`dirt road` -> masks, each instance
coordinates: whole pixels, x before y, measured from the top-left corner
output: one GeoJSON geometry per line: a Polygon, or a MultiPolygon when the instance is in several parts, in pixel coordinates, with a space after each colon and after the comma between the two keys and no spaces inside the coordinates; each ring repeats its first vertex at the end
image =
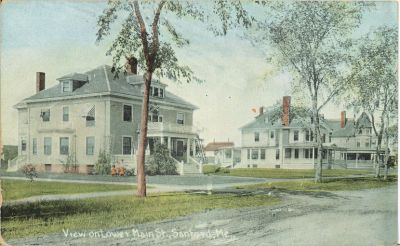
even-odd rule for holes
{"type": "Polygon", "coordinates": [[[110,230],[96,230],[76,233],[67,229],[56,234],[38,238],[15,241],[10,241],[11,245],[172,245],[290,245],[308,245],[340,246],[394,245],[397,237],[397,186],[392,186],[387,188],[348,192],[322,193],[312,195],[298,194],[274,194],[285,198],[283,203],[273,207],[264,207],[233,209],[219,209],[155,223],[151,223],[110,230]]]}

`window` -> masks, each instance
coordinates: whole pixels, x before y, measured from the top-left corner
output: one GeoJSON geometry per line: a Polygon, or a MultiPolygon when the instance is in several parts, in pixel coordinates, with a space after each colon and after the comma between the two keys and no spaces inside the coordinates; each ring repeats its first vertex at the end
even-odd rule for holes
{"type": "Polygon", "coordinates": [[[276,132],[272,131],[270,133],[270,138],[274,138],[275,133],[274,135],[274,133],[276,132]]]}
{"type": "Polygon", "coordinates": [[[252,149],[251,152],[251,156],[253,160],[257,160],[259,157],[259,153],[258,149],[252,149]]]}
{"type": "Polygon", "coordinates": [[[313,149],[304,149],[304,153],[303,151],[304,155],[305,156],[303,157],[308,159],[313,157],[313,149]]]}
{"type": "Polygon", "coordinates": [[[290,159],[291,157],[291,149],[289,148],[285,148],[285,158],[290,159]]]}
{"type": "Polygon", "coordinates": [[[305,137],[306,141],[310,141],[310,132],[311,131],[307,130],[305,132],[305,137]]]}
{"type": "Polygon", "coordinates": [[[69,120],[69,107],[63,107],[63,120],[64,122],[68,122],[69,120]]]}
{"type": "Polygon", "coordinates": [[[45,164],[45,172],[51,172],[51,169],[52,165],[50,164],[45,164]]]}
{"type": "Polygon", "coordinates": [[[123,121],[131,122],[132,120],[132,106],[130,105],[123,105],[123,121]]]}
{"type": "Polygon", "coordinates": [[[44,137],[44,155],[51,155],[52,149],[52,141],[51,137],[44,137]]]}
{"type": "Polygon", "coordinates": [[[294,149],[294,158],[297,159],[299,158],[299,149],[294,149]]]}
{"type": "Polygon", "coordinates": [[[258,165],[257,164],[253,164],[252,167],[253,168],[258,168],[258,165]]]}
{"type": "Polygon", "coordinates": [[[322,143],[325,143],[326,141],[326,134],[323,134],[322,137],[322,143]]]}
{"type": "Polygon", "coordinates": [[[21,151],[26,151],[27,144],[25,139],[21,139],[21,151]]]}
{"type": "Polygon", "coordinates": [[[365,142],[365,147],[369,148],[370,145],[369,142],[365,142]]]}
{"type": "Polygon", "coordinates": [[[260,155],[260,159],[263,160],[265,160],[266,154],[266,150],[265,149],[261,149],[260,155]]]}
{"type": "Polygon", "coordinates": [[[250,160],[250,149],[247,149],[247,159],[250,160]]]}
{"type": "Polygon", "coordinates": [[[255,142],[259,142],[260,137],[260,133],[259,132],[255,132],[254,135],[254,140],[255,142]]]}
{"type": "Polygon", "coordinates": [[[37,155],[37,138],[33,138],[32,141],[32,153],[33,155],[37,155]]]}
{"type": "Polygon", "coordinates": [[[163,88],[155,87],[150,87],[150,95],[156,97],[163,98],[165,96],[164,91],[164,89],[163,88]]]}
{"type": "Polygon", "coordinates": [[[232,158],[232,151],[230,148],[229,150],[225,150],[225,158],[230,159],[232,158]]]}
{"type": "Polygon", "coordinates": [[[42,119],[43,122],[47,122],[50,121],[50,109],[45,109],[47,110],[43,110],[41,111],[41,115],[40,115],[42,119]]]}
{"type": "Polygon", "coordinates": [[[275,156],[276,160],[279,160],[280,156],[280,149],[276,149],[276,153],[275,156]]]}
{"type": "Polygon", "coordinates": [[[331,143],[332,139],[332,133],[329,133],[329,143],[331,143]]]}
{"type": "Polygon", "coordinates": [[[69,138],[67,137],[60,137],[60,155],[68,155],[69,153],[69,138]]]}
{"type": "Polygon", "coordinates": [[[164,116],[160,115],[158,117],[158,122],[163,122],[163,117],[164,116]]]}
{"type": "Polygon", "coordinates": [[[308,159],[309,157],[309,149],[304,149],[303,156],[304,158],[308,159]]]}
{"type": "Polygon", "coordinates": [[[153,96],[158,97],[159,97],[159,88],[155,87],[154,89],[153,87],[153,96]]]}
{"type": "Polygon", "coordinates": [[[299,139],[299,131],[297,130],[294,131],[293,139],[294,141],[298,141],[299,139]]]}
{"type": "Polygon", "coordinates": [[[360,147],[361,143],[360,145],[360,141],[357,141],[357,147],[360,147]]]}
{"type": "Polygon", "coordinates": [[[93,106],[88,112],[86,116],[86,126],[89,127],[95,126],[95,107],[93,104],[93,106]]]}
{"type": "Polygon", "coordinates": [[[86,137],[86,155],[94,155],[95,141],[95,137],[91,136],[90,137],[86,137]]]}
{"type": "Polygon", "coordinates": [[[179,124],[183,125],[184,123],[184,114],[182,113],[177,113],[177,117],[176,120],[177,124],[179,124]]]}
{"type": "Polygon", "coordinates": [[[62,84],[62,92],[71,92],[71,85],[70,81],[63,81],[62,84]]]}
{"type": "Polygon", "coordinates": [[[132,138],[130,137],[123,137],[123,155],[131,155],[132,153],[132,138]]]}

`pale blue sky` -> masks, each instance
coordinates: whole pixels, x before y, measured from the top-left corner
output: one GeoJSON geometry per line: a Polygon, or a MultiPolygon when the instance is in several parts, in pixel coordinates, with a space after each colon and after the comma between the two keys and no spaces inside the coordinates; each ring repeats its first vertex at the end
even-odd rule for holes
{"type": "MultiPolygon", "coordinates": [[[[1,119],[3,131],[3,143],[8,144],[17,144],[17,132],[15,126],[17,118],[16,110],[11,107],[26,97],[35,93],[35,71],[46,71],[46,89],[56,83],[56,78],[71,72],[83,72],[103,64],[111,64],[111,58],[104,55],[111,39],[106,40],[95,46],[97,17],[105,6],[105,1],[51,0],[8,0],[0,6],[1,58],[1,119]]],[[[176,51],[181,62],[191,66],[197,76],[206,80],[204,84],[177,84],[167,81],[168,89],[195,104],[200,108],[195,114],[195,122],[199,128],[203,128],[202,136],[206,141],[231,139],[240,145],[240,133],[238,128],[252,120],[255,115],[250,109],[261,105],[268,106],[290,93],[290,75],[284,74],[265,79],[271,68],[258,48],[232,34],[225,37],[214,37],[203,25],[179,23],[179,27],[191,41],[191,46],[176,51]]],[[[360,33],[383,24],[397,24],[397,4],[393,2],[381,2],[364,18],[360,33]]],[[[329,105],[324,112],[327,117],[338,117],[341,109],[333,105],[329,105]]]]}

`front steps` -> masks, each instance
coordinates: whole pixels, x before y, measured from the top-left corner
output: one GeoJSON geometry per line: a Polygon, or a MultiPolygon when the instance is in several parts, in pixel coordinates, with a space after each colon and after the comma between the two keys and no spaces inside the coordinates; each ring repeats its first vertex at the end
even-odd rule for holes
{"type": "Polygon", "coordinates": [[[183,174],[181,175],[202,175],[202,173],[200,173],[196,165],[192,164],[185,163],[184,165],[183,163],[183,174]]]}

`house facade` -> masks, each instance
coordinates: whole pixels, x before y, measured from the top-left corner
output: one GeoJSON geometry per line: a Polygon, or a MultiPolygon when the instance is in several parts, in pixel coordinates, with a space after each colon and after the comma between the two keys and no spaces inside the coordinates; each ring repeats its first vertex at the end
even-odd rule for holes
{"type": "Polygon", "coordinates": [[[217,165],[221,167],[228,167],[232,168],[236,166],[240,162],[241,154],[241,149],[237,147],[235,147],[233,142],[214,142],[216,141],[208,143],[204,149],[207,160],[207,163],[217,165]]]}
{"type": "MultiPolygon", "coordinates": [[[[109,153],[113,164],[136,169],[136,152],[138,148],[139,128],[141,120],[141,113],[144,81],[143,76],[136,74],[136,68],[115,78],[110,66],[104,65],[84,73],[73,73],[58,78],[58,84],[45,90],[45,73],[37,73],[36,80],[37,93],[14,106],[18,111],[18,136],[19,140],[18,155],[10,169],[17,169],[22,165],[28,163],[36,165],[39,170],[51,172],[63,172],[67,163],[77,163],[79,173],[92,173],[100,151],[109,153]]],[[[172,156],[176,161],[179,173],[183,173],[183,165],[200,165],[196,159],[199,137],[193,126],[193,113],[197,107],[168,91],[166,85],[157,80],[153,80],[150,92],[150,104],[148,128],[148,142],[146,154],[151,154],[155,141],[159,141],[168,145],[172,156]]]]}
{"type": "MultiPolygon", "coordinates": [[[[272,109],[268,108],[264,114],[264,108],[260,108],[260,113],[254,120],[240,129],[242,134],[241,163],[235,167],[248,168],[276,168],[299,169],[313,169],[316,163],[318,152],[318,147],[313,134],[311,118],[290,118],[290,97],[286,96],[283,99],[281,117],[277,118],[273,118],[272,109]]],[[[323,140],[323,166],[328,168],[335,167],[371,167],[373,164],[372,158],[376,145],[376,137],[372,134],[371,125],[368,117],[364,112],[356,121],[346,118],[345,112],[341,112],[341,120],[328,120],[321,116],[320,118],[321,132],[323,140]]]]}

